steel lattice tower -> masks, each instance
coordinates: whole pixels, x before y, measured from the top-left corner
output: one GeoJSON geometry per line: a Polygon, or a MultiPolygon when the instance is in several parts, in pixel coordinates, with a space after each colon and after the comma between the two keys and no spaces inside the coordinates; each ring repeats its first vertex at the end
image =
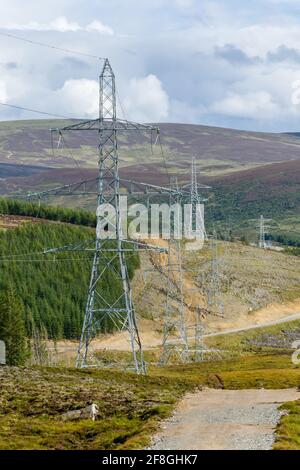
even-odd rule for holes
{"type": "MultiPolygon", "coordinates": [[[[190,197],[190,201],[192,213],[192,217],[191,219],[195,221],[196,219],[196,214],[199,210],[199,205],[205,201],[206,200],[202,199],[199,193],[199,186],[197,179],[196,161],[195,157],[192,158],[191,169],[191,174],[190,197]]],[[[204,220],[202,212],[200,214],[204,238],[206,241],[207,237],[205,229],[204,220]]],[[[201,185],[202,188],[208,188],[208,186],[201,185]]],[[[196,227],[191,227],[194,228],[196,227]]]]}
{"type": "Polygon", "coordinates": [[[266,249],[267,247],[266,239],[267,229],[268,228],[266,224],[266,222],[270,222],[272,220],[270,219],[265,219],[263,215],[261,215],[259,221],[258,230],[259,228],[259,248],[266,249]]]}
{"type": "MultiPolygon", "coordinates": [[[[161,360],[161,364],[166,364],[172,354],[176,354],[182,362],[188,362],[194,351],[196,359],[203,358],[203,325],[201,319],[200,308],[197,308],[195,322],[193,326],[188,326],[186,310],[187,310],[184,293],[182,257],[182,248],[180,240],[176,240],[175,237],[171,237],[168,244],[168,255],[167,276],[168,280],[167,289],[166,307],[163,330],[163,340],[161,360]],[[188,331],[192,329],[195,331],[195,351],[190,350],[188,331]],[[177,338],[174,337],[177,332],[177,338]]],[[[191,177],[189,187],[190,219],[187,228],[187,233],[191,234],[196,228],[196,220],[200,219],[204,239],[208,238],[205,231],[204,220],[201,205],[205,200],[200,197],[199,191],[199,187],[208,189],[208,186],[198,184],[195,159],[193,156],[191,167],[191,177]]],[[[182,205],[182,197],[170,195],[170,207],[175,203],[182,205]]],[[[178,187],[176,179],[173,183],[178,187]]]]}
{"type": "Polygon", "coordinates": [[[199,306],[196,310],[195,321],[195,361],[198,362],[203,360],[204,358],[204,353],[207,349],[204,345],[203,339],[204,331],[203,319],[201,309],[199,306]]]}
{"type": "MultiPolygon", "coordinates": [[[[191,166],[191,172],[190,195],[190,201],[192,213],[192,218],[191,216],[192,223],[196,224],[196,214],[199,213],[203,232],[203,239],[206,240],[208,239],[207,234],[205,228],[204,219],[202,211],[199,212],[200,204],[208,200],[202,198],[199,193],[199,187],[203,188],[208,189],[208,186],[200,185],[198,184],[196,164],[196,160],[193,156],[191,166]]],[[[195,323],[194,327],[195,333],[195,360],[199,361],[203,360],[206,349],[203,342],[204,329],[203,316],[203,309],[198,305],[196,309],[195,316],[195,323]]],[[[201,278],[201,268],[199,268],[198,280],[201,278]]],[[[192,225],[192,230],[196,227],[192,225]]]]}
{"type": "MultiPolygon", "coordinates": [[[[128,330],[136,373],[142,374],[146,372],[141,342],[136,320],[125,253],[130,254],[139,249],[139,242],[127,240],[123,237],[120,201],[120,189],[118,143],[118,131],[151,131],[159,132],[158,128],[117,119],[115,77],[108,59],[105,59],[100,78],[99,118],[78,123],[59,129],[52,129],[52,132],[57,132],[61,135],[64,131],[96,131],[98,136],[98,156],[97,200],[98,208],[106,204],[113,206],[115,214],[113,219],[109,219],[105,226],[97,210],[97,227],[94,248],[88,248],[94,251],[94,256],[88,292],[85,314],[76,362],[77,367],[87,367],[90,363],[90,344],[92,340],[101,329],[101,325],[109,323],[117,330],[128,330]],[[107,279],[112,275],[118,279],[120,285],[114,292],[110,292],[107,279]],[[110,235],[112,226],[114,230],[114,236],[110,235]],[[104,230],[108,231],[106,236],[104,230]]],[[[80,247],[66,248],[80,250],[87,249],[80,247]]]]}
{"type": "MultiPolygon", "coordinates": [[[[203,239],[207,241],[207,236],[204,222],[203,213],[199,211],[200,204],[204,202],[199,193],[199,186],[197,178],[196,159],[192,156],[191,169],[190,196],[190,200],[192,215],[191,217],[192,229],[195,229],[196,219],[196,214],[199,213],[203,232],[203,239]]],[[[198,361],[203,360],[205,348],[203,342],[204,327],[202,315],[202,308],[198,305],[195,312],[195,323],[194,327],[195,335],[195,360],[198,361]]],[[[199,268],[199,273],[198,278],[200,278],[201,273],[199,268]]],[[[203,185],[200,186],[207,189],[208,188],[203,185]]]]}
{"type": "MultiPolygon", "coordinates": [[[[183,274],[182,261],[181,240],[176,239],[173,233],[168,241],[167,279],[167,286],[166,305],[164,318],[162,352],[160,360],[160,364],[165,364],[169,361],[170,355],[175,354],[183,362],[187,362],[189,355],[189,349],[186,325],[186,307],[184,297],[183,274]],[[179,335],[176,338],[175,334],[179,335]]],[[[181,204],[181,198],[178,192],[178,195],[170,194],[170,208],[175,204],[181,204]]],[[[171,184],[178,189],[177,179],[172,179],[171,184]]],[[[176,224],[175,214],[173,231],[174,233],[176,224]]]]}
{"type": "Polygon", "coordinates": [[[190,202],[192,206],[193,212],[193,214],[196,210],[196,204],[201,201],[199,201],[198,186],[196,170],[196,164],[195,157],[192,158],[191,171],[191,200],[190,202]]]}
{"type": "Polygon", "coordinates": [[[220,284],[220,280],[219,263],[220,263],[218,250],[217,233],[214,228],[211,240],[211,266],[209,283],[208,290],[208,306],[217,308],[216,314],[224,315],[224,305],[220,298],[220,293],[221,289],[220,284]]]}
{"type": "Polygon", "coordinates": [[[103,287],[101,281],[107,270],[111,269],[112,263],[109,259],[105,266],[101,266],[100,261],[106,255],[102,251],[106,242],[97,236],[95,246],[95,250],[84,320],[80,342],[78,350],[77,367],[82,367],[87,365],[89,345],[93,337],[95,324],[100,316],[104,317],[109,316],[114,318],[117,325],[123,321],[122,328],[126,328],[129,332],[135,367],[137,373],[145,373],[145,366],[142,347],[136,322],[125,256],[122,246],[122,231],[119,199],[120,195],[119,187],[117,133],[116,98],[114,74],[108,60],[106,60],[100,78],[99,132],[99,173],[98,206],[105,203],[114,205],[116,212],[116,246],[112,258],[117,258],[118,267],[114,267],[122,283],[122,293],[114,303],[108,303],[103,297],[103,287]]]}

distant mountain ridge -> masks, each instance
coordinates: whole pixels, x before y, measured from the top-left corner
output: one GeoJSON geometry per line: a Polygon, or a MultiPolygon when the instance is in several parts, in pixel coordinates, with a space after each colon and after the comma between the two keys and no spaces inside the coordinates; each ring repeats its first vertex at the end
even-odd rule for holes
{"type": "MultiPolygon", "coordinates": [[[[186,171],[190,164],[191,156],[197,156],[199,169],[207,176],[224,173],[268,163],[300,159],[300,133],[281,133],[277,134],[253,132],[199,125],[159,123],[162,144],[168,165],[180,172],[186,171]]],[[[71,122],[62,120],[37,120],[33,121],[14,121],[0,122],[0,163],[19,164],[63,168],[75,166],[74,158],[79,166],[93,168],[97,163],[97,132],[83,133],[69,133],[64,136],[68,145],[53,153],[49,129],[53,127],[62,127],[71,122]]],[[[150,139],[144,132],[119,134],[120,166],[132,166],[155,165],[156,171],[161,174],[164,170],[160,147],[156,145],[152,154],[150,139]]],[[[54,142],[55,150],[58,142],[54,142]]]]}
{"type": "Polygon", "coordinates": [[[261,214],[274,219],[281,223],[286,219],[295,218],[290,223],[290,230],[294,231],[296,227],[300,222],[300,160],[295,160],[270,164],[251,169],[230,174],[211,178],[204,178],[202,181],[212,186],[213,199],[210,203],[211,212],[215,219],[229,222],[237,224],[253,217],[257,217],[261,214]]]}
{"type": "MultiPolygon", "coordinates": [[[[223,222],[230,221],[229,225],[237,226],[244,220],[263,215],[281,220],[288,219],[285,225],[290,230],[294,230],[295,223],[299,224],[300,218],[300,133],[286,133],[276,134],[251,132],[188,124],[160,124],[163,157],[158,144],[151,150],[150,140],[142,133],[127,136],[120,134],[120,174],[123,178],[163,185],[168,185],[170,176],[175,174],[181,183],[189,180],[192,155],[196,157],[199,182],[209,184],[212,188],[207,208],[207,220],[223,222]]],[[[67,125],[68,121],[41,121],[0,122],[0,194],[23,194],[29,191],[39,191],[97,176],[97,133],[80,134],[74,133],[67,136],[68,148],[63,148],[60,152],[52,151],[49,128],[67,125]]],[[[93,200],[87,202],[74,200],[73,206],[93,208],[93,200]]],[[[71,204],[71,200],[57,200],[61,204],[71,204]]]]}

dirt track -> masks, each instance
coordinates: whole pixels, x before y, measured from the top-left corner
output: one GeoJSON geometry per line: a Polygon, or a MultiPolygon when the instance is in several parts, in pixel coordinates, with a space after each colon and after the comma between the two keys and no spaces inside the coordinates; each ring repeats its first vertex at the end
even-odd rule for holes
{"type": "Polygon", "coordinates": [[[204,335],[204,337],[210,337],[224,335],[232,333],[236,333],[250,330],[260,328],[277,325],[283,323],[300,319],[300,312],[292,315],[289,315],[279,319],[258,324],[240,328],[227,329],[227,330],[217,332],[204,335]]]}
{"type": "MultiPolygon", "coordinates": [[[[130,351],[130,344],[127,332],[119,332],[111,335],[93,340],[93,346],[94,350],[98,350],[102,349],[124,351],[130,351]]],[[[141,320],[142,327],[140,330],[141,337],[145,350],[161,346],[162,339],[160,334],[153,329],[153,323],[146,320],[141,320]]],[[[246,326],[241,328],[233,328],[204,335],[204,337],[216,336],[239,332],[246,331],[266,326],[270,326],[298,319],[300,319],[300,313],[295,313],[295,314],[282,317],[273,321],[266,322],[255,325],[246,326]]],[[[49,342],[49,347],[50,351],[56,350],[56,355],[66,358],[65,359],[70,366],[74,362],[76,355],[78,345],[77,341],[71,341],[66,340],[57,342],[55,348],[54,347],[53,342],[49,342]]]]}
{"type": "Polygon", "coordinates": [[[206,389],[195,394],[188,394],[181,402],[174,416],[163,425],[162,432],[154,438],[154,443],[151,449],[166,450],[271,450],[274,442],[274,429],[280,418],[281,414],[278,408],[282,403],[299,398],[300,393],[293,389],[277,390],[222,390],[206,389]]]}

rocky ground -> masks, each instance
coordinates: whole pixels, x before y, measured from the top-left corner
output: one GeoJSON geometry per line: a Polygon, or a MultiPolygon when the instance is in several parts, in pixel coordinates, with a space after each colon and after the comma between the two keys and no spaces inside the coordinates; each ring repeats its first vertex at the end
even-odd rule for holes
{"type": "Polygon", "coordinates": [[[299,340],[300,336],[300,327],[293,330],[283,328],[279,334],[261,333],[257,338],[247,339],[249,345],[253,345],[257,347],[266,347],[283,349],[286,348],[286,349],[290,348],[293,342],[299,340]]]}

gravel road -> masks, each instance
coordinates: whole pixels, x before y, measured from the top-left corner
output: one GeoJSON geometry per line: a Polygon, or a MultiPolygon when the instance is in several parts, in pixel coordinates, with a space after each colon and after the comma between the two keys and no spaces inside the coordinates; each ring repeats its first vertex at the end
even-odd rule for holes
{"type": "Polygon", "coordinates": [[[156,450],[272,450],[274,439],[274,429],[280,418],[281,414],[278,408],[282,403],[300,398],[300,394],[295,389],[275,390],[260,389],[256,390],[222,390],[206,389],[195,394],[188,394],[181,402],[172,418],[164,422],[160,433],[155,437],[151,449],[156,450]]]}
{"type": "Polygon", "coordinates": [[[228,329],[221,331],[218,332],[205,334],[204,337],[212,337],[229,334],[233,333],[237,333],[251,330],[256,329],[272,326],[280,324],[287,322],[296,320],[300,319],[300,312],[291,315],[285,316],[279,319],[258,324],[239,328],[234,328],[228,329]]]}

